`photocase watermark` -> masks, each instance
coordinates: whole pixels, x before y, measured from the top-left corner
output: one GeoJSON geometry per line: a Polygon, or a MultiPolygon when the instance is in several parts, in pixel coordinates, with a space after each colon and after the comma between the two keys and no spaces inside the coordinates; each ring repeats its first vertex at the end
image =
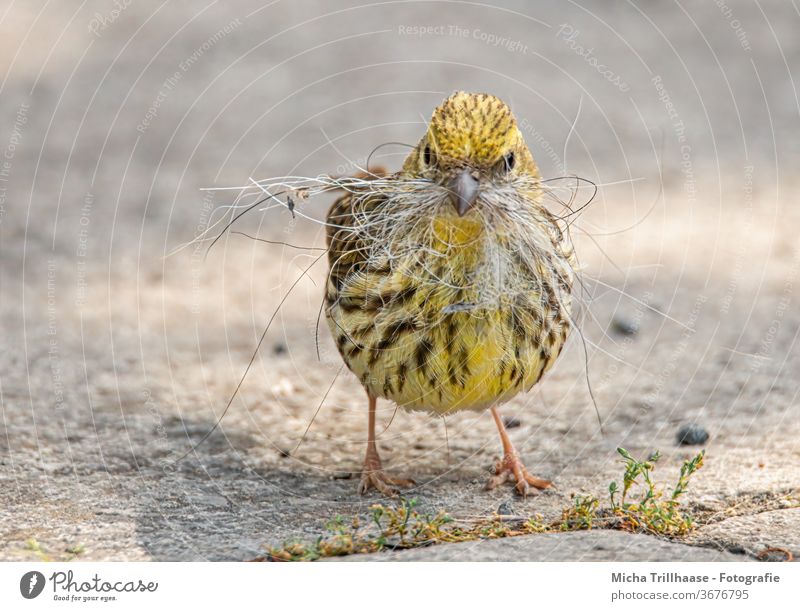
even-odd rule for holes
{"type": "MultiPolygon", "coordinates": [[[[202,268],[202,263],[207,243],[199,240],[193,246],[190,258],[191,264],[191,298],[190,311],[196,315],[201,312],[200,304],[202,268]]],[[[210,216],[214,208],[214,191],[206,191],[203,200],[199,218],[195,230],[195,236],[202,236],[208,228],[210,216]]]]}
{"type": "MultiPolygon", "coordinates": [[[[730,277],[725,295],[722,300],[720,310],[721,314],[728,314],[733,300],[738,288],[739,281],[744,272],[745,255],[749,248],[745,239],[739,239],[737,243],[737,249],[730,268],[730,277]]],[[[753,182],[754,166],[749,164],[744,167],[743,191],[744,208],[743,215],[744,219],[740,234],[744,236],[750,236],[754,225],[753,202],[753,182]]]]}
{"type": "Polygon", "coordinates": [[[47,263],[47,282],[46,286],[47,306],[48,364],[49,362],[55,409],[60,410],[65,407],[64,396],[63,368],[58,339],[58,327],[56,305],[56,261],[50,258],[47,263]]]}
{"type": "Polygon", "coordinates": [[[94,199],[94,195],[90,192],[87,192],[84,198],[84,202],[80,211],[79,226],[77,238],[76,255],[76,291],[75,306],[80,309],[85,305],[87,290],[88,286],[86,280],[87,271],[86,260],[88,251],[89,233],[89,228],[94,199]]]}
{"type": "Polygon", "coordinates": [[[586,48],[577,41],[581,33],[573,25],[566,23],[562,23],[556,33],[556,37],[561,38],[570,48],[574,52],[581,57],[605,79],[616,87],[622,92],[628,92],[630,88],[629,84],[622,79],[620,75],[604,64],[595,56],[593,47],[586,48]]]}
{"type": "Polygon", "coordinates": [[[143,135],[151,122],[158,114],[159,109],[183,76],[182,72],[178,70],[165,79],[156,97],[151,103],[142,119],[136,128],[143,135]]]}
{"type": "Polygon", "coordinates": [[[46,582],[43,574],[37,571],[30,571],[23,575],[20,581],[20,592],[23,597],[27,599],[33,599],[39,596],[43,590],[46,582]]]}
{"type": "Polygon", "coordinates": [[[751,47],[746,30],[743,27],[740,20],[735,17],[732,8],[723,0],[714,0],[714,2],[722,14],[727,20],[730,27],[734,32],[742,48],[747,51],[751,51],[751,47]]]}
{"type": "Polygon", "coordinates": [[[218,30],[198,47],[188,56],[178,64],[178,68],[164,80],[156,96],[151,103],[142,119],[135,128],[143,135],[157,115],[161,107],[180,82],[183,77],[200,58],[229,34],[242,25],[241,18],[236,18],[218,30]]]}
{"type": "Polygon", "coordinates": [[[412,36],[416,37],[435,36],[445,36],[449,35],[450,28],[455,26],[439,25],[401,25],[398,26],[398,34],[402,36],[412,36]]]}
{"type": "Polygon", "coordinates": [[[796,247],[792,262],[782,286],[781,295],[775,308],[774,315],[761,340],[760,345],[751,366],[751,373],[758,373],[764,362],[768,360],[773,351],[775,341],[783,324],[785,315],[789,309],[794,291],[795,282],[800,268],[800,247],[796,247]]]}
{"type": "Polygon", "coordinates": [[[527,120],[529,119],[523,117],[520,122],[520,127],[524,134],[528,136],[530,141],[535,142],[544,153],[544,155],[552,161],[557,170],[560,175],[566,175],[567,172],[562,158],[547,139],[527,120]]]}
{"type": "MultiPolygon", "coordinates": [[[[169,438],[156,402],[155,401],[149,388],[143,388],[142,395],[145,408],[153,420],[153,429],[156,436],[156,443],[161,450],[165,452],[169,452],[169,438]]],[[[164,473],[172,473],[175,469],[174,463],[165,458],[160,458],[158,462],[159,466],[164,473]]]]}
{"type": "Polygon", "coordinates": [[[223,38],[242,25],[240,18],[235,18],[217,31],[201,45],[195,49],[193,53],[184,60],[179,63],[179,67],[183,72],[187,72],[193,64],[197,62],[200,58],[223,38]]]}
{"type": "Polygon", "coordinates": [[[5,212],[5,204],[7,196],[7,186],[13,165],[13,160],[16,154],[17,149],[22,139],[24,129],[28,122],[28,113],[30,106],[24,102],[19,106],[12,129],[11,135],[0,160],[0,223],[1,225],[5,212]]]}
{"type": "Polygon", "coordinates": [[[133,0],[113,0],[114,7],[109,11],[104,14],[96,11],[88,24],[88,30],[93,33],[96,37],[100,37],[103,31],[116,21],[120,16],[131,4],[133,0]]]}
{"type": "Polygon", "coordinates": [[[659,99],[665,107],[665,109],[669,118],[674,121],[680,121],[678,113],[663,83],[660,75],[655,75],[651,80],[656,89],[659,99]]]}
{"type": "Polygon", "coordinates": [[[668,118],[672,121],[672,127],[679,145],[680,169],[684,179],[684,191],[690,204],[695,204],[697,196],[696,180],[692,158],[692,148],[688,140],[686,127],[678,112],[660,75],[654,75],[651,80],[662,103],[667,113],[668,118]]]}
{"type": "Polygon", "coordinates": [[[512,53],[529,54],[529,46],[519,40],[500,35],[477,28],[469,28],[453,24],[446,25],[441,24],[437,25],[398,25],[398,35],[402,36],[425,37],[438,36],[477,40],[489,46],[503,49],[512,53]]]}
{"type": "MultiPolygon", "coordinates": [[[[366,169],[367,157],[363,157],[358,159],[348,159],[346,163],[341,163],[337,165],[334,171],[334,176],[346,176],[367,170],[366,169]]],[[[376,165],[373,164],[370,170],[374,171],[376,165]]]]}
{"type": "Polygon", "coordinates": [[[109,602],[117,600],[120,594],[151,593],[158,591],[159,583],[154,581],[145,581],[141,579],[125,581],[109,581],[102,578],[96,573],[90,578],[83,581],[76,579],[74,570],[67,571],[55,571],[47,578],[40,571],[31,571],[24,574],[20,581],[20,594],[27,599],[37,598],[43,592],[48,580],[52,588],[53,600],[68,602],[109,602]]]}

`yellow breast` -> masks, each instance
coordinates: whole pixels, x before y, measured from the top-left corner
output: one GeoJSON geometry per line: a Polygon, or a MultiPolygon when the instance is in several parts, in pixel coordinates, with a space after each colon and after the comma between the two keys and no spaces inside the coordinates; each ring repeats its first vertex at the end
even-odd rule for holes
{"type": "Polygon", "coordinates": [[[327,311],[328,322],[344,360],[372,396],[390,398],[403,408],[444,414],[465,409],[483,409],[506,400],[535,384],[555,360],[567,336],[569,326],[563,313],[550,311],[549,307],[564,307],[563,300],[548,298],[555,289],[542,284],[542,291],[532,291],[521,300],[505,301],[501,296],[487,303],[478,283],[485,251],[481,244],[481,224],[473,219],[448,217],[433,219],[433,230],[435,237],[429,249],[390,267],[362,271],[351,276],[338,290],[337,299],[327,311]]]}

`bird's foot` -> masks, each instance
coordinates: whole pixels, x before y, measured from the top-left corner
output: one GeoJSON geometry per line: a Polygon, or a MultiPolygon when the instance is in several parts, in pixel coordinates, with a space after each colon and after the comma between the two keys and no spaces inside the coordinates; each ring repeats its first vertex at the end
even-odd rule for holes
{"type": "Polygon", "coordinates": [[[383,469],[382,464],[379,456],[376,451],[372,451],[368,450],[366,456],[358,489],[359,493],[363,495],[371,488],[374,488],[383,494],[391,497],[398,496],[399,492],[398,487],[407,487],[415,485],[414,480],[409,479],[390,477],[383,469]]]}
{"type": "Polygon", "coordinates": [[[506,453],[503,459],[496,462],[494,469],[494,474],[487,484],[487,489],[492,489],[510,480],[516,481],[515,487],[517,493],[525,498],[530,491],[530,487],[540,490],[553,487],[552,482],[533,476],[529,473],[516,452],[506,453]]]}

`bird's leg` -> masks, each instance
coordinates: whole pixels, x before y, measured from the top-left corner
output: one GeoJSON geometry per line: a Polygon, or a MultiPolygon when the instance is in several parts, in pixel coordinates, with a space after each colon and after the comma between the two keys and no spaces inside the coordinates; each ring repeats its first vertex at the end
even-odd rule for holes
{"type": "Polygon", "coordinates": [[[415,484],[414,480],[390,477],[383,470],[382,463],[377,449],[375,428],[376,422],[376,398],[369,396],[369,416],[367,449],[358,491],[363,494],[372,487],[387,496],[398,496],[397,486],[411,486],[415,484]]]}
{"type": "Polygon", "coordinates": [[[492,407],[491,411],[500,435],[503,446],[504,454],[503,459],[498,461],[495,466],[495,475],[488,481],[487,488],[492,489],[512,478],[516,481],[515,488],[520,495],[525,497],[529,491],[530,486],[540,490],[554,486],[552,482],[532,476],[527,470],[520,458],[510,439],[496,407],[492,407]]]}

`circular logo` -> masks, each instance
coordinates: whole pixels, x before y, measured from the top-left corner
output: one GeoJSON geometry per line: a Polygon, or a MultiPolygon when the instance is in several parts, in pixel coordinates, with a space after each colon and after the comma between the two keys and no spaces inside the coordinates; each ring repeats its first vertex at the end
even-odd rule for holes
{"type": "Polygon", "coordinates": [[[33,599],[40,595],[44,588],[45,584],[45,578],[43,574],[37,571],[30,571],[23,575],[20,581],[20,591],[23,597],[27,599],[33,599]]]}

